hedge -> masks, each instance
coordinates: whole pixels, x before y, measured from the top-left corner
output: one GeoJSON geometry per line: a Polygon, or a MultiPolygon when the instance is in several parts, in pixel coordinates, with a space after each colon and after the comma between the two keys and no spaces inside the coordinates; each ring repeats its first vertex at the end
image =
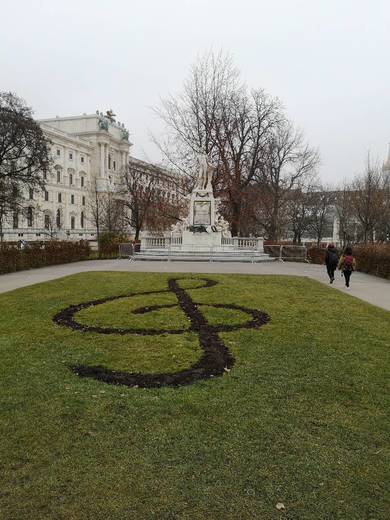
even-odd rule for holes
{"type": "Polygon", "coordinates": [[[310,247],[309,246],[307,253],[308,259],[310,263],[319,264],[323,264],[325,263],[325,259],[326,249],[321,247],[314,246],[310,247]]]}
{"type": "Polygon", "coordinates": [[[6,243],[0,244],[0,274],[58,264],[74,262],[88,259],[90,255],[90,247],[88,242],[84,241],[77,242],[63,241],[50,241],[48,242],[38,242],[30,243],[26,249],[20,250],[16,245],[10,245],[6,243]]]}
{"type": "MultiPolygon", "coordinates": [[[[353,246],[353,254],[356,259],[357,266],[357,270],[363,272],[386,278],[390,278],[390,243],[371,243],[369,244],[360,244],[353,246]]],[[[325,255],[326,249],[315,247],[308,248],[308,258],[311,263],[324,264],[325,260],[325,255]]],[[[339,254],[343,253],[340,249],[339,254]]]]}
{"type": "Polygon", "coordinates": [[[390,278],[390,244],[375,244],[359,244],[353,248],[353,254],[355,255],[358,269],[360,271],[386,278],[390,278]]]}
{"type": "Polygon", "coordinates": [[[100,235],[99,241],[99,248],[100,258],[109,258],[118,257],[119,253],[119,244],[130,241],[129,240],[128,236],[124,234],[112,232],[105,232],[100,235]]]}

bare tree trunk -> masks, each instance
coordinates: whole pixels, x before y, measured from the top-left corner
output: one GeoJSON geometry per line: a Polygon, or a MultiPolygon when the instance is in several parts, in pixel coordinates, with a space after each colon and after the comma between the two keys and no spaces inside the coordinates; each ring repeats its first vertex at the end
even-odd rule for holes
{"type": "Polygon", "coordinates": [[[95,221],[96,227],[97,239],[98,255],[99,260],[101,257],[100,236],[100,204],[99,197],[97,189],[95,191],[96,215],[96,223],[95,221]]]}

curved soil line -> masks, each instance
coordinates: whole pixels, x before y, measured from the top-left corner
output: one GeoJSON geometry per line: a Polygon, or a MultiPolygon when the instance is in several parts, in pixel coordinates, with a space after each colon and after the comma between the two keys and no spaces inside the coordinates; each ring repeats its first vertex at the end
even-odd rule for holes
{"type": "MultiPolygon", "coordinates": [[[[153,374],[132,373],[110,370],[101,366],[70,366],[71,370],[81,377],[90,377],[111,384],[133,387],[152,388],[167,386],[174,387],[191,384],[199,380],[221,375],[234,365],[234,358],[217,334],[241,329],[258,328],[270,321],[270,316],[263,312],[232,304],[196,304],[186,290],[181,288],[177,282],[183,278],[169,278],[167,290],[151,291],[114,296],[70,306],[54,316],[53,321],[58,324],[82,332],[91,332],[105,334],[117,334],[121,335],[130,334],[143,335],[182,334],[188,332],[193,332],[198,334],[200,346],[203,352],[201,358],[189,368],[177,372],[153,374]],[[174,329],[122,328],[89,326],[78,323],[74,318],[75,314],[83,309],[118,299],[141,295],[157,294],[171,292],[176,295],[179,306],[190,321],[190,326],[186,329],[174,329]],[[243,324],[229,325],[210,325],[199,309],[198,305],[203,305],[211,307],[238,310],[247,314],[252,318],[243,324]]],[[[167,304],[142,307],[132,310],[132,314],[144,314],[160,309],[174,307],[178,304],[167,304]]],[[[204,284],[197,287],[192,287],[188,290],[198,289],[215,286],[218,282],[202,277],[204,284]]]]}

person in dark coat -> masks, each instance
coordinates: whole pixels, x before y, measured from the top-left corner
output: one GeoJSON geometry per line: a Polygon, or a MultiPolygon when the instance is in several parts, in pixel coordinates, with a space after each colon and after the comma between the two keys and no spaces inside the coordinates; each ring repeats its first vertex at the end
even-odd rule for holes
{"type": "Polygon", "coordinates": [[[334,282],[335,278],[334,274],[339,262],[338,254],[334,244],[329,244],[326,251],[325,261],[327,270],[331,285],[334,282]]]}

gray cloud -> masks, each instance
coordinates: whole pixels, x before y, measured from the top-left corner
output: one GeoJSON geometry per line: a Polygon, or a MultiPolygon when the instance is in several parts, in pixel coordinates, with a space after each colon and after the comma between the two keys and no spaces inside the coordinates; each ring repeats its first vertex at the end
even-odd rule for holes
{"type": "Polygon", "coordinates": [[[179,91],[191,65],[198,54],[212,48],[231,51],[248,86],[262,87],[283,101],[289,114],[304,131],[311,144],[320,148],[322,161],[321,174],[324,181],[334,183],[344,178],[350,178],[363,167],[367,151],[383,161],[390,139],[390,69],[388,62],[390,43],[390,4],[385,0],[276,0],[272,2],[260,0],[192,0],[100,1],[20,0],[16,2],[2,2],[2,29],[0,36],[0,90],[14,90],[32,105],[37,117],[66,116],[112,107],[130,129],[134,156],[159,162],[161,156],[148,139],[148,129],[158,133],[162,128],[149,107],[158,104],[160,96],[179,91]]]}

